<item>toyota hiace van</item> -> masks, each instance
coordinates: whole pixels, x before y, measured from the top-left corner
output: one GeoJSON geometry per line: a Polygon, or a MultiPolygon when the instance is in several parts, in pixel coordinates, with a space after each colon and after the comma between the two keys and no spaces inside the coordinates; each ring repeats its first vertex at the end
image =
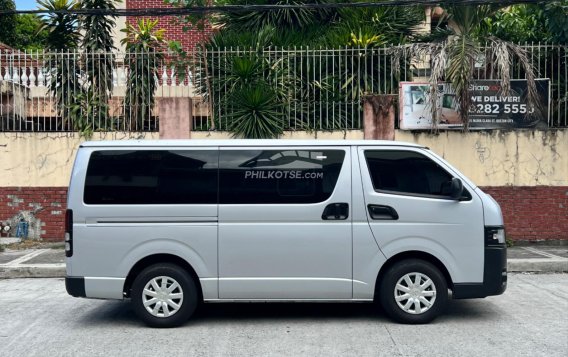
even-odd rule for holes
{"type": "Polygon", "coordinates": [[[504,293],[507,281],[505,233],[500,207],[493,199],[448,163],[426,147],[393,141],[188,140],[184,141],[142,141],[85,142],[78,150],[71,177],[66,215],[66,289],[71,296],[102,299],[130,299],[136,314],[148,325],[158,327],[178,326],[188,320],[200,302],[379,302],[388,316],[402,323],[427,323],[440,314],[449,299],[480,298],[504,293]]]}

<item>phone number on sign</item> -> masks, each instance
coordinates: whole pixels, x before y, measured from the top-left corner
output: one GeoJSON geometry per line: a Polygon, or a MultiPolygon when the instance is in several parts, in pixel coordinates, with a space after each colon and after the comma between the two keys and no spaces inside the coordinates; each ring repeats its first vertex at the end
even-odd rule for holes
{"type": "Polygon", "coordinates": [[[533,107],[527,107],[527,104],[522,104],[506,104],[502,105],[496,104],[475,104],[472,108],[472,114],[498,114],[502,113],[509,114],[531,114],[535,111],[533,107]]]}

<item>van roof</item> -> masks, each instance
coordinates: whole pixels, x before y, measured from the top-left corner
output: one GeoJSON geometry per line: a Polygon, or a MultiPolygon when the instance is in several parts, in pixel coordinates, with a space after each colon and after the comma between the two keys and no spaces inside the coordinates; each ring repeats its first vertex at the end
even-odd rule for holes
{"type": "Polygon", "coordinates": [[[185,146],[189,147],[222,146],[226,147],[267,146],[369,146],[390,146],[413,147],[425,148],[424,146],[406,142],[379,140],[301,140],[279,139],[268,140],[264,139],[260,140],[244,139],[227,139],[223,140],[205,139],[169,140],[120,140],[98,141],[88,141],[81,144],[80,147],[176,147],[185,146]]]}

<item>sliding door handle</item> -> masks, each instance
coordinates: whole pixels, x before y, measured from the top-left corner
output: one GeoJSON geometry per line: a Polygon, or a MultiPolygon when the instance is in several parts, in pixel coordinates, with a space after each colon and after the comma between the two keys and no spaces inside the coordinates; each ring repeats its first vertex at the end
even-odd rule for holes
{"type": "Polygon", "coordinates": [[[346,203],[331,203],[325,207],[322,217],[323,220],[346,220],[349,215],[349,205],[346,203]]]}

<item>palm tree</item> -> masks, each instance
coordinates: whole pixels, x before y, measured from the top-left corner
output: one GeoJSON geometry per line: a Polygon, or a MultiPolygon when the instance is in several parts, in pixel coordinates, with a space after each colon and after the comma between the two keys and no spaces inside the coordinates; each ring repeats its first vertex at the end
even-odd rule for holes
{"type": "MultiPolygon", "coordinates": [[[[393,7],[319,9],[303,8],[285,8],[274,11],[226,12],[213,19],[222,26],[220,32],[242,34],[258,34],[264,29],[273,29],[273,34],[269,44],[273,46],[326,46],[330,47],[347,46],[358,46],[352,42],[352,37],[360,34],[364,37],[371,38],[379,34],[383,43],[398,43],[413,35],[414,28],[424,20],[424,11],[422,7],[414,6],[399,6],[393,7]]],[[[333,3],[333,0],[228,0],[231,5],[257,4],[262,5],[293,5],[333,3]]],[[[234,42],[232,46],[243,45],[234,42]]]]}
{"type": "Polygon", "coordinates": [[[80,71],[76,54],[72,51],[78,47],[80,40],[79,24],[77,15],[61,13],[55,13],[52,11],[68,11],[78,9],[79,5],[75,0],[38,0],[41,9],[50,11],[47,15],[42,18],[44,24],[40,30],[48,30],[47,43],[46,48],[52,52],[47,61],[47,68],[49,68],[50,81],[49,86],[50,90],[56,99],[57,106],[60,116],[64,119],[63,124],[66,126],[70,125],[73,128],[76,122],[72,117],[74,111],[69,110],[76,102],[78,96],[81,96],[80,71]]]}
{"type": "MultiPolygon", "coordinates": [[[[115,25],[114,16],[86,15],[81,18],[81,26],[84,32],[82,37],[81,46],[84,53],[82,63],[83,72],[85,73],[89,86],[88,100],[94,102],[89,107],[95,108],[93,115],[93,119],[98,119],[99,124],[103,127],[107,127],[106,123],[109,116],[109,107],[108,102],[112,93],[112,74],[113,70],[116,66],[115,55],[111,52],[115,49],[112,34],[112,30],[115,25]]],[[[81,5],[82,9],[102,9],[111,10],[115,9],[114,0],[82,0],[81,5]]]]}
{"type": "MultiPolygon", "coordinates": [[[[200,93],[216,101],[214,108],[223,108],[223,103],[229,102],[232,94],[225,90],[232,75],[219,75],[218,63],[223,62],[228,48],[252,49],[257,52],[259,57],[265,57],[267,72],[257,72],[260,76],[255,80],[265,88],[264,94],[271,99],[260,101],[273,119],[266,127],[274,129],[271,134],[263,133],[269,137],[277,137],[287,125],[283,120],[287,114],[291,126],[296,129],[333,130],[351,125],[354,118],[359,116],[359,96],[373,88],[386,87],[385,83],[378,84],[382,77],[373,72],[380,70],[390,73],[390,66],[379,62],[379,56],[372,56],[370,50],[391,43],[400,43],[413,35],[413,29],[424,20],[424,10],[420,7],[386,7],[378,8],[334,9],[284,8],[276,11],[224,13],[215,18],[221,28],[213,37],[202,54],[198,68],[198,81],[200,93]],[[318,61],[314,61],[311,52],[301,50],[282,57],[263,54],[266,49],[275,46],[291,47],[298,46],[337,48],[362,48],[360,58],[353,62],[333,61],[334,51],[322,52],[318,57],[318,61]],[[341,105],[330,111],[321,111],[321,103],[333,104],[347,101],[353,105],[341,105]],[[284,75],[275,71],[284,68],[292,68],[284,75]],[[343,76],[342,73],[360,73],[360,75],[343,76]],[[274,95],[269,95],[267,88],[274,88],[274,95]]],[[[235,117],[234,113],[250,113],[239,118],[252,118],[259,108],[245,104],[243,95],[238,95],[239,101],[232,101],[231,110],[223,111],[213,109],[217,122],[227,121],[229,130],[241,126],[233,125],[233,121],[243,122],[235,117]]],[[[230,4],[274,4],[295,5],[330,2],[334,0],[230,0],[230,4]]],[[[226,69],[233,70],[230,64],[226,69]]]]}
{"type": "Polygon", "coordinates": [[[481,61],[501,80],[503,94],[508,95],[510,89],[511,69],[512,58],[516,57],[525,73],[528,83],[527,100],[530,106],[536,106],[538,96],[535,81],[535,75],[525,50],[518,45],[505,41],[493,36],[485,37],[483,27],[486,19],[504,6],[502,5],[482,5],[480,6],[450,6],[445,8],[450,27],[438,32],[439,38],[435,39],[429,43],[417,43],[406,45],[393,49],[395,60],[395,68],[400,68],[398,63],[403,55],[413,58],[425,59],[429,57],[431,73],[429,78],[430,86],[430,108],[434,127],[438,122],[438,83],[442,81],[450,82],[456,94],[456,98],[459,103],[459,114],[466,131],[469,126],[469,111],[472,104],[470,92],[470,86],[476,75],[475,65],[481,61]]]}
{"type": "Polygon", "coordinates": [[[157,79],[159,70],[164,59],[163,51],[165,44],[164,33],[165,29],[156,29],[159,20],[152,20],[138,19],[136,26],[128,23],[126,28],[121,31],[126,33],[126,37],[120,42],[126,46],[127,55],[125,59],[129,69],[127,83],[127,92],[125,98],[125,116],[129,123],[130,129],[140,131],[144,130],[144,123],[150,120],[151,116],[151,111],[154,105],[155,98],[154,97],[155,91],[158,85],[157,79]]]}

